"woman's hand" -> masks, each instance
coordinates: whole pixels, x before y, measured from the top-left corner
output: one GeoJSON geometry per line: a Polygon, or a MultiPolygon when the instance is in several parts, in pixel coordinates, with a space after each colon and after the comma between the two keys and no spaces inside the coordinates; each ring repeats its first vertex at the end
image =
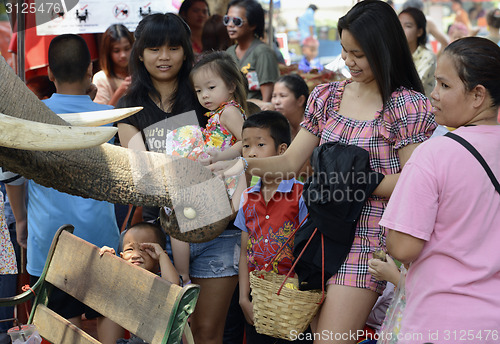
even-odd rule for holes
{"type": "Polygon", "coordinates": [[[122,82],[118,88],[112,95],[108,102],[108,105],[116,106],[121,97],[126,93],[131,83],[131,76],[127,76],[122,82]]]}
{"type": "Polygon", "coordinates": [[[131,83],[131,76],[127,76],[122,82],[120,86],[115,92],[115,94],[119,97],[123,96],[125,94],[129,87],[131,83]]]}
{"type": "Polygon", "coordinates": [[[240,159],[232,159],[234,160],[220,161],[207,166],[211,171],[220,176],[226,177],[237,176],[241,174],[244,170],[244,162],[240,159]]]}
{"type": "Polygon", "coordinates": [[[28,234],[27,225],[27,221],[28,220],[25,219],[18,221],[16,223],[16,235],[17,241],[20,247],[27,249],[27,240],[28,234]]]}

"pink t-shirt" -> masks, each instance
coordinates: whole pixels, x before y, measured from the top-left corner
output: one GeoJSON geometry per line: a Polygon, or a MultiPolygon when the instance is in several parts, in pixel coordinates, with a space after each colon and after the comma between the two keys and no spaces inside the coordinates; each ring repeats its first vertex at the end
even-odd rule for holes
{"type": "MultiPolygon", "coordinates": [[[[447,137],[436,137],[420,145],[405,166],[379,225],[425,240],[424,248],[408,270],[406,282],[407,305],[403,315],[400,335],[404,337],[398,344],[431,342],[435,344],[444,343],[500,343],[500,197],[483,168],[473,155],[457,142],[447,137]]],[[[500,126],[475,126],[459,128],[454,133],[466,139],[480,152],[498,179],[500,179],[500,126]]]]}

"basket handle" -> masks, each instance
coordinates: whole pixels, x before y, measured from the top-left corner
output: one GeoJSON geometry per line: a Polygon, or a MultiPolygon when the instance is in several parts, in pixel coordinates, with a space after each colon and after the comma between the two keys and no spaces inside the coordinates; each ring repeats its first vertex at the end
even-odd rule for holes
{"type": "MultiPolygon", "coordinates": [[[[305,250],[318,230],[317,226],[307,242],[299,255],[290,269],[280,287],[277,292],[277,295],[279,295],[287,280],[290,276],[299,260],[305,251],[305,250]]],[[[324,267],[325,263],[324,258],[324,237],[322,232],[321,235],[322,257],[322,298],[318,304],[322,304],[325,298],[325,286],[324,288],[325,283],[324,278],[324,267]]]]}
{"type": "MultiPolygon", "coordinates": [[[[269,272],[272,267],[272,265],[279,255],[289,242],[295,235],[297,231],[301,228],[302,224],[305,222],[309,215],[309,212],[291,234],[284,244],[282,245],[271,260],[265,270],[269,272]]],[[[279,295],[283,287],[293,271],[298,261],[301,257],[305,251],[314,236],[318,230],[317,226],[312,234],[299,255],[290,269],[285,278],[283,282],[278,290],[277,295],[279,295]]],[[[324,301],[325,295],[325,291],[324,287],[325,283],[324,278],[324,267],[325,263],[324,258],[324,240],[323,233],[321,233],[322,255],[322,298],[319,303],[320,305],[324,301]]]]}
{"type": "Polygon", "coordinates": [[[266,266],[265,270],[268,272],[270,271],[274,262],[286,246],[295,235],[296,233],[300,228],[304,222],[305,222],[309,215],[309,212],[300,223],[294,230],[290,235],[288,239],[285,242],[278,250],[275,255],[271,260],[267,266],[266,266]]]}

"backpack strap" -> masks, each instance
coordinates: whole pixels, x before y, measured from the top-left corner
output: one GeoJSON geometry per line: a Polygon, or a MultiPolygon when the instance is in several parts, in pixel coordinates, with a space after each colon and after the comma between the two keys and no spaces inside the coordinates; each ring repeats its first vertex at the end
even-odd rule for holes
{"type": "Polygon", "coordinates": [[[494,186],[497,192],[500,194],[500,184],[493,173],[489,166],[485,160],[477,150],[466,140],[460,136],[449,132],[444,135],[456,141],[466,148],[480,163],[483,167],[494,186]]]}

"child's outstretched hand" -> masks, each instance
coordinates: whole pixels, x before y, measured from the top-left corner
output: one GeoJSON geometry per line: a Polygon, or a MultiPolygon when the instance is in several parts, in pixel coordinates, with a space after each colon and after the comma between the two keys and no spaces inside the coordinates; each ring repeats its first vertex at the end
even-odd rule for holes
{"type": "Polygon", "coordinates": [[[210,148],[212,149],[206,149],[204,153],[198,160],[203,166],[207,166],[219,161],[218,157],[220,153],[220,149],[210,148]]]}
{"type": "Polygon", "coordinates": [[[99,254],[101,257],[104,253],[108,252],[114,255],[116,254],[115,250],[113,248],[106,246],[104,246],[100,249],[99,254]]]}
{"type": "Polygon", "coordinates": [[[166,254],[166,253],[161,247],[158,243],[141,243],[141,248],[145,250],[154,260],[159,260],[159,259],[162,254],[166,254]]]}
{"type": "Polygon", "coordinates": [[[376,258],[369,259],[368,263],[369,267],[368,268],[368,272],[376,279],[380,281],[388,281],[397,286],[400,276],[400,272],[393,259],[388,255],[386,255],[387,262],[385,262],[379,259],[374,259],[376,258]]]}
{"type": "Polygon", "coordinates": [[[231,160],[219,161],[212,164],[207,167],[214,173],[219,176],[224,177],[232,177],[239,176],[245,169],[245,164],[242,159],[235,159],[231,160]]]}

